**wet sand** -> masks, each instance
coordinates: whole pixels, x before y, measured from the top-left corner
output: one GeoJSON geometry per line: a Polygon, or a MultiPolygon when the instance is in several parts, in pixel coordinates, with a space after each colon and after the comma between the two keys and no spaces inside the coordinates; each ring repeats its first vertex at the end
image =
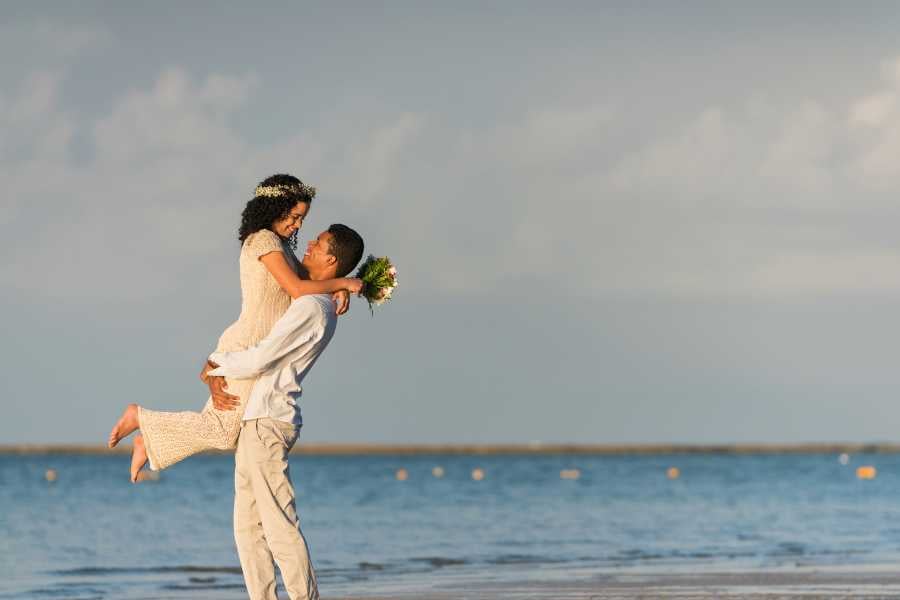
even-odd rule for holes
{"type": "Polygon", "coordinates": [[[791,571],[694,574],[649,573],[633,574],[610,574],[580,581],[529,582],[520,584],[498,583],[467,583],[425,590],[410,590],[383,595],[340,597],[341,600],[617,600],[672,598],[684,600],[695,599],[806,599],[900,600],[900,564],[896,571],[791,571]]]}

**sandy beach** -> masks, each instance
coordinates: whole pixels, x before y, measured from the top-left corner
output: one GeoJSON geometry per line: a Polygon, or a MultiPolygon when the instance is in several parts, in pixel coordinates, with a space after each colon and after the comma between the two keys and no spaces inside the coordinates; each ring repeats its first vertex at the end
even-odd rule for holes
{"type": "Polygon", "coordinates": [[[724,599],[900,599],[900,566],[895,572],[887,569],[848,571],[764,571],[697,574],[649,573],[609,574],[575,582],[548,581],[523,583],[519,585],[483,583],[468,583],[430,590],[411,590],[382,595],[342,597],[341,600],[503,600],[545,599],[550,600],[609,600],[675,598],[684,600],[713,598],[724,599]]]}

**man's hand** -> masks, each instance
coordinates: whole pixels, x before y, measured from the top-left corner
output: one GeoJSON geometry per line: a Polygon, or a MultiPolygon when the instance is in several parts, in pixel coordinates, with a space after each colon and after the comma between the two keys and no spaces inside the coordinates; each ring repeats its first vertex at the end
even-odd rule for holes
{"type": "Polygon", "coordinates": [[[340,290],[333,293],[332,297],[336,304],[336,314],[340,316],[346,313],[349,307],[350,296],[348,290],[340,290]]]}
{"type": "MultiPolygon", "coordinates": [[[[213,404],[216,409],[226,411],[234,410],[240,405],[240,398],[231,394],[226,391],[227,385],[224,377],[207,375],[207,384],[210,390],[213,404]]],[[[213,369],[219,366],[208,361],[207,365],[209,369],[213,369]]]]}
{"type": "Polygon", "coordinates": [[[240,398],[231,394],[226,391],[227,387],[224,377],[216,376],[209,376],[208,383],[214,407],[219,410],[227,411],[234,410],[240,405],[240,398]]]}

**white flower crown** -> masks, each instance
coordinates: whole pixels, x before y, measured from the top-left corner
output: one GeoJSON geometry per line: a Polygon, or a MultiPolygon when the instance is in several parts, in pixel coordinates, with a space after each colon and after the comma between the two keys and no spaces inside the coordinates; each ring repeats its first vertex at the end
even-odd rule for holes
{"type": "Polygon", "coordinates": [[[265,186],[257,186],[255,189],[255,197],[279,197],[291,193],[306,195],[313,199],[316,194],[316,188],[302,183],[297,184],[281,184],[265,186]]]}

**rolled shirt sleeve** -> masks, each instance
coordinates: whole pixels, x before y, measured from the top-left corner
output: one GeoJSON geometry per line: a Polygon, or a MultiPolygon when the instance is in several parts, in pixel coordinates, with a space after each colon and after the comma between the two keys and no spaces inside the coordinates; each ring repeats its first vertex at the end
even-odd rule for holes
{"type": "Polygon", "coordinates": [[[208,359],[219,366],[209,371],[207,375],[228,377],[235,379],[247,379],[257,377],[268,370],[277,367],[282,360],[300,350],[304,345],[312,343],[321,336],[322,325],[315,311],[311,310],[308,303],[294,301],[283,316],[277,321],[268,335],[255,346],[241,351],[227,352],[213,352],[208,359]]]}

